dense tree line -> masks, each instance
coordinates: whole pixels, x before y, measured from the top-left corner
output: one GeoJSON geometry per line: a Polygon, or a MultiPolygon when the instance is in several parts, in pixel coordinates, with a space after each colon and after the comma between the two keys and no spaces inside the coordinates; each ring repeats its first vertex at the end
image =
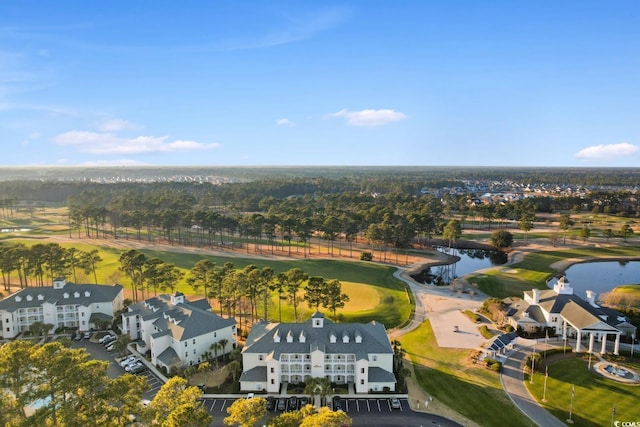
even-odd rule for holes
{"type": "Polygon", "coordinates": [[[9,287],[13,277],[17,276],[20,287],[37,286],[50,286],[53,279],[59,277],[72,278],[74,282],[78,284],[78,274],[82,273],[91,277],[97,285],[96,266],[101,260],[98,250],[84,251],[73,248],[64,248],[56,243],[37,243],[31,246],[20,243],[0,241],[0,269],[4,290],[9,292],[9,287]]]}
{"type": "MultiPolygon", "coordinates": [[[[278,307],[278,320],[282,322],[282,302],[293,308],[295,322],[299,321],[298,308],[302,302],[306,301],[309,307],[317,309],[321,306],[329,310],[336,319],[338,310],[350,299],[343,291],[339,280],[320,277],[311,277],[300,268],[293,268],[277,274],[271,267],[259,268],[253,264],[237,269],[230,261],[219,267],[211,260],[203,258],[194,265],[188,273],[186,280],[195,293],[217,301],[219,314],[229,317],[240,318],[242,322],[253,324],[258,318],[269,319],[269,310],[272,305],[272,297],[277,295],[278,307]]],[[[149,257],[137,250],[132,249],[122,253],[119,259],[120,269],[131,281],[134,301],[142,300],[159,292],[173,292],[177,284],[185,274],[174,265],[164,262],[156,257],[149,257]]]]}

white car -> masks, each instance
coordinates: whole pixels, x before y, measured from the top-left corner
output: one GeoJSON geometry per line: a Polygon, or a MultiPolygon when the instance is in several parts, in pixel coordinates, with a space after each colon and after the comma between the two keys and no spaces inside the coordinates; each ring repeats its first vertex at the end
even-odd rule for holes
{"type": "Polygon", "coordinates": [[[115,336],[111,335],[106,335],[99,339],[99,343],[102,344],[103,344],[108,341],[116,338],[115,336]]]}
{"type": "Polygon", "coordinates": [[[106,346],[106,351],[109,352],[113,351],[115,348],[115,341],[112,342],[106,346]]]}
{"type": "Polygon", "coordinates": [[[138,361],[136,362],[126,366],[125,369],[126,372],[131,372],[134,370],[139,369],[139,367],[144,367],[144,365],[142,362],[138,361]]]}
{"type": "Polygon", "coordinates": [[[124,368],[125,367],[130,364],[135,362],[138,361],[137,357],[133,355],[131,355],[127,357],[120,361],[120,366],[124,368]]]}

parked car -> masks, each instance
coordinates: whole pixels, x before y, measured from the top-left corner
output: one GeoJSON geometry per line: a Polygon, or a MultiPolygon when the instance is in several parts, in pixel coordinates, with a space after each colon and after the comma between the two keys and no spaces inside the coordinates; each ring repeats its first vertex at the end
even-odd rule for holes
{"type": "Polygon", "coordinates": [[[99,343],[104,344],[107,340],[116,338],[115,337],[115,336],[108,334],[99,339],[99,343]]]}
{"type": "Polygon", "coordinates": [[[295,396],[290,396],[289,399],[288,406],[288,410],[293,411],[293,410],[297,410],[298,403],[297,401],[297,397],[295,396]]]}
{"type": "Polygon", "coordinates": [[[106,351],[111,352],[115,349],[115,341],[113,341],[106,345],[106,351]]]}
{"type": "Polygon", "coordinates": [[[332,400],[332,409],[335,411],[342,410],[341,400],[340,396],[334,396],[332,400]]]}
{"type": "Polygon", "coordinates": [[[129,356],[121,360],[119,364],[123,368],[132,363],[134,363],[138,361],[138,359],[136,356],[132,355],[129,356]]]}
{"type": "Polygon", "coordinates": [[[286,409],[286,399],[284,398],[280,398],[279,400],[278,398],[277,410],[280,411],[285,411],[286,409]]]}
{"type": "Polygon", "coordinates": [[[111,343],[117,340],[118,339],[114,336],[109,336],[108,338],[103,341],[102,340],[102,344],[105,346],[107,346],[111,343]]]}
{"type": "Polygon", "coordinates": [[[269,412],[270,411],[274,409],[276,405],[276,401],[275,397],[271,396],[268,396],[266,399],[266,408],[269,412]]]}
{"type": "Polygon", "coordinates": [[[85,334],[83,335],[84,339],[90,339],[92,334],[92,333],[88,331],[83,333],[85,334]]]}
{"type": "Polygon", "coordinates": [[[391,398],[390,401],[390,405],[391,409],[401,409],[401,404],[399,399],[397,398],[391,398]]]}
{"type": "Polygon", "coordinates": [[[306,396],[304,396],[299,399],[299,407],[301,408],[308,404],[309,402],[309,398],[306,396]]]}
{"type": "Polygon", "coordinates": [[[144,368],[144,364],[142,362],[138,361],[138,362],[130,364],[125,367],[125,371],[131,373],[133,369],[134,369],[140,366],[144,368]]]}
{"type": "Polygon", "coordinates": [[[146,366],[144,364],[140,363],[134,365],[130,368],[129,373],[136,374],[140,373],[146,370],[146,366]]]}

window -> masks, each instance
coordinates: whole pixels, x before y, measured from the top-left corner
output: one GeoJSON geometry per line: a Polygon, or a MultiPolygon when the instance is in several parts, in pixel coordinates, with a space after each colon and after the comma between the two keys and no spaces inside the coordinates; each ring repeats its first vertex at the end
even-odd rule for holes
{"type": "Polygon", "coordinates": [[[81,317],[84,317],[85,315],[85,313],[83,312],[81,312],[81,317]]]}
{"type": "Polygon", "coordinates": [[[377,361],[377,355],[373,355],[372,357],[372,361],[377,361]]]}
{"type": "Polygon", "coordinates": [[[192,341],[192,344],[195,345],[196,344],[196,340],[195,337],[192,341]]]}
{"type": "Polygon", "coordinates": [[[214,338],[217,337],[217,332],[214,331],[214,338]]]}
{"type": "Polygon", "coordinates": [[[189,357],[188,356],[188,352],[185,352],[185,358],[189,357]]]}
{"type": "Polygon", "coordinates": [[[196,349],[194,349],[193,352],[194,356],[196,353],[196,349]]]}
{"type": "Polygon", "coordinates": [[[264,357],[261,353],[258,357],[259,359],[259,361],[263,361],[264,359],[264,357]]]}
{"type": "Polygon", "coordinates": [[[6,318],[5,321],[5,323],[9,323],[9,318],[6,318]]]}
{"type": "Polygon", "coordinates": [[[271,379],[271,383],[272,385],[275,384],[274,379],[271,379]]]}
{"type": "Polygon", "coordinates": [[[7,332],[10,332],[10,328],[8,326],[6,329],[7,332]]]}
{"type": "Polygon", "coordinates": [[[365,372],[365,368],[361,368],[361,373],[364,374],[365,372]]]}
{"type": "Polygon", "coordinates": [[[361,379],[360,382],[361,385],[364,385],[364,379],[361,379]]]}
{"type": "Polygon", "coordinates": [[[186,348],[188,344],[189,343],[185,341],[184,345],[186,348]]]}
{"type": "Polygon", "coordinates": [[[271,367],[270,370],[271,373],[274,373],[275,371],[273,367],[271,367]]]}

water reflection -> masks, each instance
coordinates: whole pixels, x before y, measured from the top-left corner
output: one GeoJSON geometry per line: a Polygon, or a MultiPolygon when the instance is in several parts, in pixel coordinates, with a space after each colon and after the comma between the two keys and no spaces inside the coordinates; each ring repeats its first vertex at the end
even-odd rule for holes
{"type": "Polygon", "coordinates": [[[451,264],[428,267],[411,277],[419,283],[431,284],[439,286],[449,285],[456,278],[484,268],[505,264],[507,260],[507,254],[501,251],[482,249],[451,249],[444,247],[436,247],[434,248],[449,255],[460,257],[459,261],[451,264]]]}

